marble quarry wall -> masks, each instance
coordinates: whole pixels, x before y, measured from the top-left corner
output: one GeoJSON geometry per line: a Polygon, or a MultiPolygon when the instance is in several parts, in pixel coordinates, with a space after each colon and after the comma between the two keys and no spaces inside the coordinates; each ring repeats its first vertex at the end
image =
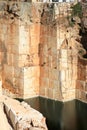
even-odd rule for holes
{"type": "Polygon", "coordinates": [[[39,8],[34,7],[37,5],[33,5],[28,3],[16,3],[12,2],[8,3],[4,2],[0,2],[0,6],[2,7],[0,13],[0,47],[1,61],[0,65],[1,69],[2,84],[3,89],[3,93],[10,96],[15,97],[25,98],[39,95],[39,79],[40,75],[39,58],[39,52],[38,54],[39,49],[40,27],[39,9],[39,8]]]}
{"type": "Polygon", "coordinates": [[[52,21],[52,24],[50,19],[49,25],[45,25],[41,26],[41,43],[40,48],[41,46],[40,52],[41,50],[40,55],[41,59],[40,60],[40,96],[41,96],[53,99],[65,101],[73,99],[75,99],[75,90],[77,75],[77,52],[74,46],[76,42],[74,38],[73,38],[76,32],[76,35],[78,35],[78,31],[75,26],[75,31],[70,27],[68,27],[68,24],[66,18],[70,11],[70,4],[65,4],[61,3],[63,4],[55,5],[55,16],[56,22],[53,23],[52,21]],[[65,24],[64,22],[65,20],[65,24]],[[42,36],[43,34],[43,38],[42,36]]]}
{"type": "Polygon", "coordinates": [[[83,101],[87,102],[87,60],[83,58],[79,58],[78,60],[78,64],[77,75],[76,88],[76,98],[83,101]]]}
{"type": "Polygon", "coordinates": [[[86,66],[85,61],[81,59],[78,55],[78,48],[82,47],[78,40],[76,40],[80,38],[79,33],[79,26],[78,24],[80,20],[77,18],[75,18],[76,22],[73,27],[69,25],[69,21],[67,19],[71,12],[70,4],[68,3],[39,3],[17,2],[0,2],[0,92],[6,95],[17,98],[32,98],[30,97],[40,96],[53,99],[64,101],[71,100],[77,98],[83,100],[84,97],[87,98],[86,91],[86,66]]]}
{"type": "Polygon", "coordinates": [[[78,54],[80,54],[78,59],[77,70],[77,74],[76,89],[76,98],[82,101],[83,101],[87,102],[87,47],[86,49],[87,45],[87,31],[86,33],[87,25],[87,3],[82,3],[82,7],[83,15],[82,19],[83,27],[84,27],[83,30],[83,35],[81,36],[82,42],[84,48],[83,48],[79,51],[80,53],[78,54]]]}

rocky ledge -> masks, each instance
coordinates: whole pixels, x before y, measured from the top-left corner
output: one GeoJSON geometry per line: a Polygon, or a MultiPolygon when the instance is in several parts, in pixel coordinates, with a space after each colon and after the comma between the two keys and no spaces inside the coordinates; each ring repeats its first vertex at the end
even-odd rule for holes
{"type": "Polygon", "coordinates": [[[46,127],[45,119],[41,113],[30,107],[27,103],[23,102],[20,102],[18,101],[5,96],[1,96],[0,99],[0,130],[47,130],[47,125],[46,127]]]}

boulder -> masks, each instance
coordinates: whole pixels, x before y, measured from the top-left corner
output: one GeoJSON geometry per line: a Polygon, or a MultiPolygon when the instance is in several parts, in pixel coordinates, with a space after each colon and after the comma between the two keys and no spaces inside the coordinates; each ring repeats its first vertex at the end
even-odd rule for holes
{"type": "Polygon", "coordinates": [[[20,102],[14,99],[9,98],[5,96],[4,96],[2,97],[1,98],[1,102],[3,103],[5,112],[8,119],[9,119],[10,123],[12,126],[14,130],[31,130],[29,129],[34,130],[34,129],[37,130],[47,130],[46,121],[45,123],[45,118],[41,113],[34,109],[29,106],[31,105],[26,104],[28,103],[22,102],[20,104],[20,102]]]}

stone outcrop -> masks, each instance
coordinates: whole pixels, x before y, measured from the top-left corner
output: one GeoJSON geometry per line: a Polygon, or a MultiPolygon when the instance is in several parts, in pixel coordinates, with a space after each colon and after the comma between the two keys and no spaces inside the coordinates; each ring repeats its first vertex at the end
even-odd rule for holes
{"type": "Polygon", "coordinates": [[[5,96],[1,96],[0,99],[0,129],[5,130],[47,130],[47,128],[46,124],[45,119],[42,114],[37,111],[29,106],[27,103],[23,102],[20,103],[19,101],[12,99],[9,98],[5,96]]]}

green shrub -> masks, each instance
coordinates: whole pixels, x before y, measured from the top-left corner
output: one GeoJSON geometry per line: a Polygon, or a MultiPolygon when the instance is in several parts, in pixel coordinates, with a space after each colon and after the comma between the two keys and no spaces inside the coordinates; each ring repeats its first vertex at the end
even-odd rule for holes
{"type": "Polygon", "coordinates": [[[78,2],[78,3],[72,6],[71,9],[72,7],[71,16],[67,16],[68,22],[69,20],[69,24],[72,28],[74,26],[75,22],[73,19],[73,17],[77,16],[78,17],[81,19],[82,17],[82,6],[80,2],[78,2]]]}
{"type": "Polygon", "coordinates": [[[77,5],[72,6],[72,11],[71,16],[74,17],[72,16],[77,16],[81,18],[82,16],[82,6],[80,2],[76,4],[77,5]]]}

